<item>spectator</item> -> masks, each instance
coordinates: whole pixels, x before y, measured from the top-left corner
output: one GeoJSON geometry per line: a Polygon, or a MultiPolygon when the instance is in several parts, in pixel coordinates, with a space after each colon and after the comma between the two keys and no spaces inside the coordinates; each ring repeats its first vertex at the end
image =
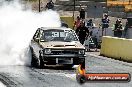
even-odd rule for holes
{"type": "Polygon", "coordinates": [[[91,18],[89,21],[88,19],[87,26],[93,27],[93,22],[91,18]]]}
{"type": "Polygon", "coordinates": [[[89,29],[90,35],[91,36],[92,36],[94,25],[92,19],[89,19],[87,23],[85,24],[88,26],[85,26],[89,29]]]}
{"type": "Polygon", "coordinates": [[[75,22],[74,23],[74,28],[77,29],[80,25],[80,23],[81,21],[79,16],[77,16],[77,18],[75,22]]]}
{"type": "Polygon", "coordinates": [[[117,19],[116,23],[114,25],[114,36],[117,37],[121,37],[122,35],[122,31],[123,27],[122,29],[122,23],[120,19],[117,19]]]}
{"type": "Polygon", "coordinates": [[[109,21],[110,21],[107,14],[106,13],[102,19],[102,26],[103,30],[104,28],[108,28],[109,26],[109,21]]]}
{"type": "MultiPolygon", "coordinates": [[[[108,28],[109,26],[109,21],[110,21],[107,14],[106,13],[102,19],[102,35],[103,37],[103,33],[104,29],[108,28]]],[[[105,29],[105,34],[106,34],[106,30],[105,29]]]]}
{"type": "Polygon", "coordinates": [[[82,6],[80,3],[79,7],[80,5],[79,10],[81,10],[82,6]]]}
{"type": "Polygon", "coordinates": [[[51,0],[47,3],[46,8],[49,9],[53,9],[54,7],[54,2],[51,0]]]}
{"type": "Polygon", "coordinates": [[[124,38],[127,38],[126,35],[127,37],[126,33],[127,35],[128,27],[128,21],[126,21],[126,24],[124,30],[124,38]]]}
{"type": "Polygon", "coordinates": [[[87,27],[85,27],[85,25],[84,21],[81,21],[80,25],[76,30],[77,35],[79,36],[79,40],[81,44],[84,44],[85,39],[87,39],[89,34],[89,31],[87,27]]]}
{"type": "Polygon", "coordinates": [[[85,19],[85,12],[84,8],[81,8],[80,13],[80,19],[85,19]]]}

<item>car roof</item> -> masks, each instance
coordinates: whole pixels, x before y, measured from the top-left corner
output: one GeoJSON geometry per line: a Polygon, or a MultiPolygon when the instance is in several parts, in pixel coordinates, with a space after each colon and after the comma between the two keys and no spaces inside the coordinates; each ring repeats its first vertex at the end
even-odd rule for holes
{"type": "Polygon", "coordinates": [[[66,30],[72,30],[74,29],[63,27],[41,27],[40,29],[44,30],[53,29],[66,30]]]}

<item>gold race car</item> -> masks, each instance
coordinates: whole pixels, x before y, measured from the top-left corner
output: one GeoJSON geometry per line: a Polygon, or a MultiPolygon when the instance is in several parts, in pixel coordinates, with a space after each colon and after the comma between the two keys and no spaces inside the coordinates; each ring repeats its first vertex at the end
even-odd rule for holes
{"type": "Polygon", "coordinates": [[[49,28],[41,27],[43,28],[38,28],[31,41],[30,47],[31,51],[32,60],[31,61],[31,66],[35,67],[44,68],[44,66],[49,65],[67,65],[71,67],[74,65],[76,65],[83,64],[85,67],[85,47],[79,42],[78,37],[75,32],[75,31],[69,28],[61,27],[57,28],[53,28],[47,27],[49,28]]]}

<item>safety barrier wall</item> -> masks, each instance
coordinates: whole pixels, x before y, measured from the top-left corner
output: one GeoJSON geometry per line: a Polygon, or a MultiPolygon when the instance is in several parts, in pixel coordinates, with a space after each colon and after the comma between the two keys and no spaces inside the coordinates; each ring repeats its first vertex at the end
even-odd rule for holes
{"type": "Polygon", "coordinates": [[[74,21],[73,17],[67,16],[61,16],[61,18],[60,16],[61,20],[68,24],[69,27],[73,29],[73,25],[74,21]]]}
{"type": "Polygon", "coordinates": [[[120,60],[129,61],[127,62],[132,62],[132,39],[119,38],[108,36],[103,36],[102,39],[101,49],[100,54],[101,55],[116,59],[120,60]]]}
{"type": "Polygon", "coordinates": [[[107,0],[107,6],[115,6],[119,5],[117,6],[122,5],[120,6],[132,5],[132,1],[122,0],[107,0]]]}
{"type": "Polygon", "coordinates": [[[132,1],[130,0],[107,0],[107,5],[108,7],[117,6],[124,6],[125,7],[124,11],[127,12],[132,12],[132,1]]]}

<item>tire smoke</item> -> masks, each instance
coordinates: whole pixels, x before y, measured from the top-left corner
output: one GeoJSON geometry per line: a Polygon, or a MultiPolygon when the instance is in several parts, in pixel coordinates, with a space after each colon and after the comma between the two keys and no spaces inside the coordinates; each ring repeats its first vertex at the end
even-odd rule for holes
{"type": "Polygon", "coordinates": [[[22,5],[16,2],[12,2],[10,3],[3,3],[1,7],[0,5],[0,65],[30,65],[31,59],[30,55],[29,46],[31,40],[34,34],[37,29],[37,28],[42,27],[51,27],[49,26],[55,27],[59,27],[60,25],[60,18],[57,12],[50,10],[48,10],[44,12],[39,13],[35,12],[33,12],[29,9],[27,10],[23,10],[22,5]]]}

